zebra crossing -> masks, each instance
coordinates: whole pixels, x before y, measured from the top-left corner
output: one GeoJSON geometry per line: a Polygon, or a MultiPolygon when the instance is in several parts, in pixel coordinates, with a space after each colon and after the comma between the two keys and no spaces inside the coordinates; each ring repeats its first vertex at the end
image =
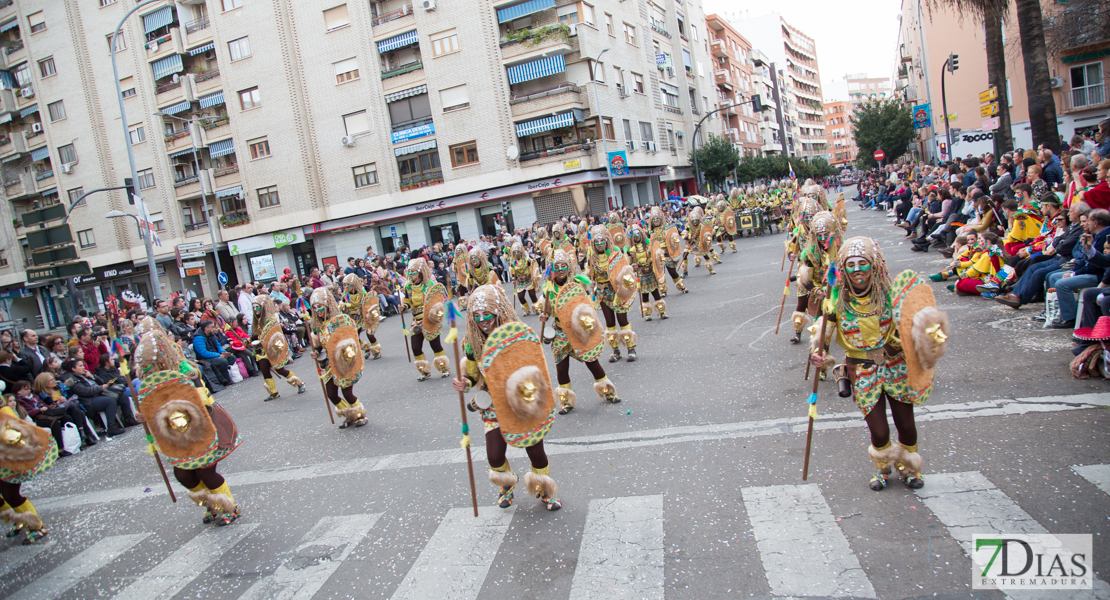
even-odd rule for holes
{"type": "MultiPolygon", "coordinates": [[[[754,591],[777,597],[807,596],[877,598],[876,589],[856,554],[868,540],[845,536],[818,484],[742,487],[742,510],[736,518],[747,518],[763,569],[762,582],[754,591]]],[[[580,539],[569,594],[570,600],[636,598],[661,600],[667,596],[664,495],[590,499],[582,531],[566,532],[580,539]]],[[[448,509],[391,595],[394,600],[427,599],[477,600],[501,554],[522,551],[502,547],[515,519],[533,519],[527,508],[485,506],[476,519],[469,507],[448,509]]],[[[330,579],[355,576],[341,568],[358,547],[363,560],[374,560],[371,539],[386,513],[324,516],[285,553],[276,569],[258,571],[258,579],[237,597],[241,600],[329,598],[324,589],[330,579]]],[[[1049,531],[981,472],[930,473],[927,485],[914,494],[967,554],[973,533],[1044,533],[1049,531]]],[[[218,573],[217,563],[246,541],[267,536],[266,525],[241,521],[230,527],[204,529],[114,594],[116,600],[171,598],[186,590],[200,575],[218,573]]],[[[0,590],[14,600],[50,600],[67,597],[76,585],[128,558],[151,532],[106,536],[72,555],[41,561],[55,566],[18,590],[0,590]]],[[[38,546],[13,546],[0,551],[0,585],[20,569],[33,568],[42,558],[60,550],[58,540],[38,546]]],[[[1070,468],[1103,493],[1110,494],[1110,465],[1075,465],[1070,468]]],[[[1096,579],[1093,590],[1070,594],[1068,598],[1110,599],[1110,584],[1096,579]]],[[[1015,591],[1006,595],[1016,600],[1033,597],[1015,591]]]]}

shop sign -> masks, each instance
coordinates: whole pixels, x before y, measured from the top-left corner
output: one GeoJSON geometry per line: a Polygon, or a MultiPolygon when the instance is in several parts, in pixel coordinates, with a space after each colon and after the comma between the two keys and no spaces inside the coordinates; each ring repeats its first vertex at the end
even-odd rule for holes
{"type": "Polygon", "coordinates": [[[435,134],[434,123],[433,122],[392,132],[391,137],[394,144],[435,134]]]}
{"type": "Polygon", "coordinates": [[[283,247],[304,241],[304,235],[300,230],[291,229],[283,231],[269,233],[245,238],[228,242],[229,251],[230,255],[234,256],[283,247]]]}

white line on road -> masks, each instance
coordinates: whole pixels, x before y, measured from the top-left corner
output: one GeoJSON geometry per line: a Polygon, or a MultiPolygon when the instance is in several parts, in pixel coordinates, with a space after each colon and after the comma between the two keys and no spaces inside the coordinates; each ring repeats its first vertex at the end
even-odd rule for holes
{"type": "Polygon", "coordinates": [[[739,325],[726,337],[726,341],[729,339],[742,328],[749,323],[767,314],[776,310],[773,306],[771,309],[753,317],[747,320],[739,325]]]}
{"type": "Polygon", "coordinates": [[[52,539],[47,541],[28,546],[19,546],[11,547],[0,554],[0,579],[2,579],[8,574],[29,561],[42,551],[50,547],[55,543],[52,539]]]}
{"type": "Polygon", "coordinates": [[[82,580],[91,575],[149,536],[149,533],[113,536],[102,539],[79,554],[59,565],[53,570],[32,582],[9,597],[10,600],[46,600],[59,597],[82,580]]]}
{"type": "Polygon", "coordinates": [[[1103,464],[1099,465],[1073,465],[1072,469],[1104,492],[1110,495],[1110,465],[1103,464]]]}
{"type": "Polygon", "coordinates": [[[760,296],[765,295],[762,293],[745,298],[742,298],[726,301],[721,302],[720,305],[723,305],[741,301],[753,299],[760,296]]]}
{"type": "Polygon", "coordinates": [[[573,600],[639,599],[664,600],[664,552],[663,495],[648,496],[596,499],[590,501],[587,518],[569,598],[573,600]]]}
{"type": "Polygon", "coordinates": [[[477,598],[510,524],[516,508],[502,509],[496,506],[479,507],[479,517],[475,519],[471,508],[451,508],[391,598],[395,600],[438,598],[461,600],[477,598]]]}
{"type": "Polygon", "coordinates": [[[258,525],[254,523],[240,524],[233,528],[224,528],[208,531],[196,536],[122,591],[114,600],[147,600],[172,598],[220,558],[222,554],[232,548],[255,529],[258,525]]]}
{"type": "MultiPolygon", "coordinates": [[[[807,417],[798,417],[662,428],[600,435],[563,438],[545,437],[545,449],[549,455],[609,451],[687,442],[703,442],[806,432],[807,417]]],[[[296,467],[270,469],[226,474],[237,486],[291,482],[314,478],[364,474],[374,472],[466,463],[465,451],[453,448],[319,463],[296,467]]],[[[1051,396],[939,404],[915,408],[915,418],[918,422],[1059,412],[1103,407],[1110,407],[1110,394],[1093,393],[1067,396],[1051,396]]],[[[143,492],[147,485],[36,499],[36,505],[40,511],[87,507],[95,504],[163,497],[159,492],[143,492]]],[[[858,428],[863,426],[859,411],[848,412],[822,414],[815,424],[815,430],[832,430],[858,428]]],[[[485,460],[484,448],[473,448],[473,461],[485,460]]]]}
{"type": "Polygon", "coordinates": [[[384,513],[369,514],[333,516],[321,519],[300,541],[291,558],[276,569],[274,573],[256,583],[241,596],[238,600],[310,600],[339,568],[347,557],[384,513]]]}
{"type": "Polygon", "coordinates": [[[742,488],[742,495],[772,594],[778,596],[877,597],[874,588],[860,565],[845,536],[836,523],[831,510],[815,484],[742,488]]]}

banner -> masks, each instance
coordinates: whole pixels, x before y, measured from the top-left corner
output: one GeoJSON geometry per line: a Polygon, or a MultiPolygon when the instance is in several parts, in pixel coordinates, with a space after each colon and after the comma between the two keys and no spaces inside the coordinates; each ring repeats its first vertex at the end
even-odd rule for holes
{"type": "Polygon", "coordinates": [[[613,151],[608,153],[608,162],[610,173],[613,177],[626,175],[629,173],[626,152],[622,150],[623,151],[613,151]]]}
{"type": "Polygon", "coordinates": [[[913,116],[914,129],[924,129],[930,127],[931,121],[930,117],[929,104],[914,105],[912,114],[913,116]]]}

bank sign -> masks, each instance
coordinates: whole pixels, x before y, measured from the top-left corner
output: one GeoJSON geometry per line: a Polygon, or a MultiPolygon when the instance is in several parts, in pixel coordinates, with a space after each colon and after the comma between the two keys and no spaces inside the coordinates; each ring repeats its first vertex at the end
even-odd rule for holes
{"type": "Polygon", "coordinates": [[[398,143],[435,134],[434,123],[428,123],[423,125],[408,128],[392,132],[392,143],[398,143]]]}
{"type": "Polygon", "coordinates": [[[303,233],[298,228],[245,238],[228,242],[229,253],[234,256],[260,251],[280,248],[305,241],[303,233]]]}

